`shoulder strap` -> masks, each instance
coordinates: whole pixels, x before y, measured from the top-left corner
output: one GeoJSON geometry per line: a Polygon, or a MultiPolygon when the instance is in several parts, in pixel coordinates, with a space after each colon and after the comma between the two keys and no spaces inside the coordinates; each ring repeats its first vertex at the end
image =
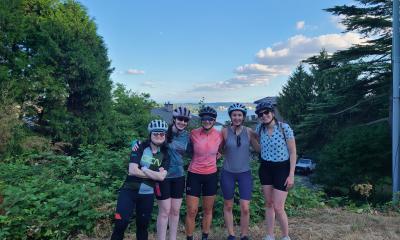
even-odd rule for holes
{"type": "Polygon", "coordinates": [[[264,124],[261,123],[259,129],[258,130],[258,134],[260,137],[261,139],[261,133],[264,129],[264,124]]]}
{"type": "Polygon", "coordinates": [[[283,135],[285,142],[286,144],[287,137],[286,139],[286,135],[282,126],[282,122],[278,122],[278,125],[283,135]]]}

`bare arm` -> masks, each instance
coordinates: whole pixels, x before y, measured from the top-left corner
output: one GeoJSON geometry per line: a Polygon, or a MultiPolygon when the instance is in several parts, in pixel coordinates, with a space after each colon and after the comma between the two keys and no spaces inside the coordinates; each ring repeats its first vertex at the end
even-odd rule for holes
{"type": "Polygon", "coordinates": [[[139,167],[137,163],[129,163],[129,166],[128,175],[133,176],[134,176],[142,178],[148,178],[140,168],[139,170],[139,167]]]}
{"type": "Polygon", "coordinates": [[[256,132],[250,128],[248,128],[248,132],[250,136],[249,135],[250,139],[250,142],[254,150],[259,153],[260,151],[260,147],[261,149],[259,142],[259,137],[257,133],[256,135],[256,132]]]}
{"type": "Polygon", "coordinates": [[[294,176],[296,161],[297,156],[296,149],[295,139],[294,138],[286,140],[290,158],[290,170],[289,175],[285,183],[286,188],[289,189],[293,187],[294,183],[294,176]]]}
{"type": "Polygon", "coordinates": [[[160,171],[154,171],[147,168],[142,168],[143,173],[149,178],[158,181],[163,181],[165,178],[167,174],[167,171],[163,168],[162,167],[158,170],[160,171]]]}
{"type": "Polygon", "coordinates": [[[222,141],[219,147],[219,150],[218,150],[220,154],[223,154],[224,152],[225,143],[227,136],[227,130],[226,128],[222,128],[221,132],[222,140],[222,141]]]}

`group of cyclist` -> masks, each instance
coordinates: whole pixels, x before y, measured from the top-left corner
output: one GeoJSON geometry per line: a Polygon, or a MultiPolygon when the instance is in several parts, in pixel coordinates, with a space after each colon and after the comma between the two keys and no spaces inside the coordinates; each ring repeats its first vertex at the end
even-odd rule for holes
{"type": "Polygon", "coordinates": [[[121,240],[134,212],[136,213],[136,236],[137,240],[148,239],[148,228],[153,207],[154,195],[158,202],[157,230],[157,240],[167,239],[167,232],[170,240],[176,239],[184,191],[186,196],[186,209],[185,228],[187,240],[192,240],[195,227],[195,220],[198,212],[200,198],[202,209],[202,240],[207,240],[211,228],[213,209],[219,180],[224,200],[224,218],[229,240],[235,239],[232,208],[234,204],[235,185],[238,184],[240,200],[240,240],[249,240],[250,201],[253,189],[253,182],[250,166],[250,146],[260,154],[259,176],[265,200],[265,213],[267,225],[267,234],[263,240],[274,240],[275,216],[281,226],[282,240],[290,240],[288,233],[288,222],[284,207],[288,190],[293,186],[296,155],[296,149],[293,131],[288,124],[277,121],[272,103],[262,102],[256,106],[256,113],[260,120],[255,131],[243,125],[248,111],[243,104],[236,103],[227,108],[232,124],[219,131],[213,128],[218,114],[212,107],[206,106],[198,111],[202,126],[189,132],[186,130],[191,117],[191,111],[185,107],[179,107],[173,110],[173,119],[169,126],[164,120],[152,120],[148,125],[149,136],[147,140],[133,143],[128,170],[128,175],[119,192],[115,216],[115,224],[111,240],[121,240]],[[183,158],[187,153],[191,158],[185,180],[184,162],[183,158]],[[218,175],[217,160],[224,154],[223,168],[218,175]]]}

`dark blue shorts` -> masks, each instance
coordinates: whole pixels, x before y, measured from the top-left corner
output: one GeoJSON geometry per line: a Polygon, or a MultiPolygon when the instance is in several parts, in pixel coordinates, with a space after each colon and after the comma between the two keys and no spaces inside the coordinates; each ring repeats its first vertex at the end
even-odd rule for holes
{"type": "Polygon", "coordinates": [[[233,173],[222,169],[220,183],[222,192],[225,200],[230,200],[234,198],[235,188],[236,182],[238,183],[240,199],[246,200],[250,200],[252,196],[253,183],[252,178],[251,172],[250,170],[245,172],[239,173],[233,173]]]}
{"type": "Polygon", "coordinates": [[[289,175],[290,169],[290,161],[288,160],[282,162],[278,162],[266,161],[262,160],[260,165],[259,172],[259,176],[261,184],[262,185],[271,185],[276,189],[283,191],[287,191],[285,184],[286,180],[289,175]]]}

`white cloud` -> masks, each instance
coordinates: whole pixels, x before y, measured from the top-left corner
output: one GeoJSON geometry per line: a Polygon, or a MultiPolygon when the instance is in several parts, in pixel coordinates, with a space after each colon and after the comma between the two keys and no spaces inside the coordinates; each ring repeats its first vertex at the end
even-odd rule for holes
{"type": "Polygon", "coordinates": [[[269,66],[261,64],[254,63],[252,64],[247,64],[240,66],[235,69],[235,73],[237,74],[246,75],[265,75],[274,76],[287,74],[291,71],[290,70],[289,68],[284,68],[277,66],[269,66]]]}
{"type": "Polygon", "coordinates": [[[142,70],[134,69],[128,69],[126,72],[126,74],[133,75],[142,75],[146,73],[142,70]]]}
{"type": "Polygon", "coordinates": [[[304,29],[305,25],[305,21],[298,21],[296,24],[296,29],[299,30],[304,29]]]}
{"type": "Polygon", "coordinates": [[[152,81],[145,81],[141,83],[141,87],[142,86],[150,88],[156,88],[157,83],[152,81]]]}
{"type": "Polygon", "coordinates": [[[259,64],[268,65],[284,65],[288,66],[293,65],[297,65],[300,61],[305,59],[318,53],[321,49],[325,49],[329,54],[339,50],[347,49],[354,44],[361,44],[363,41],[360,35],[356,33],[349,32],[344,34],[328,34],[315,37],[307,37],[303,35],[296,35],[290,38],[285,42],[279,43],[265,49],[261,49],[256,55],[256,59],[259,64]]]}
{"type": "Polygon", "coordinates": [[[268,85],[270,81],[279,76],[289,76],[294,67],[307,58],[318,54],[323,48],[329,53],[348,48],[354,44],[362,44],[364,41],[359,34],[350,32],[343,34],[328,34],[315,37],[307,37],[303,35],[296,35],[283,42],[278,42],[267,48],[259,50],[256,56],[256,63],[246,64],[238,67],[234,70],[235,76],[229,79],[223,81],[200,84],[194,86],[189,92],[195,93],[204,92],[215,92],[227,90],[233,90],[246,87],[263,86],[268,85]]]}
{"type": "Polygon", "coordinates": [[[259,85],[266,84],[271,80],[271,77],[255,75],[239,75],[227,80],[214,83],[197,84],[194,87],[191,91],[194,92],[204,92],[215,91],[232,90],[239,89],[245,87],[250,87],[259,85]]]}
{"type": "Polygon", "coordinates": [[[334,15],[330,16],[330,18],[331,23],[333,23],[336,28],[342,31],[346,30],[346,26],[340,22],[344,19],[344,16],[343,15],[335,16],[337,15],[334,15]]]}

